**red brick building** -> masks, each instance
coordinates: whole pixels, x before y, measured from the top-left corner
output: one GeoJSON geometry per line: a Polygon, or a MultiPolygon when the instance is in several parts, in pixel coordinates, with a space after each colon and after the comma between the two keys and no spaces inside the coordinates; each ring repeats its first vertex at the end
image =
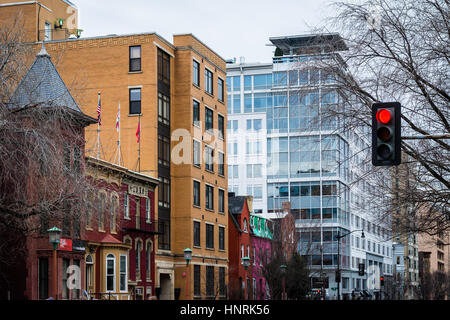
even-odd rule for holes
{"type": "Polygon", "coordinates": [[[89,295],[96,298],[112,297],[117,300],[143,300],[155,295],[155,235],[157,231],[157,224],[155,220],[155,189],[160,181],[156,179],[98,159],[86,157],[86,174],[96,187],[98,191],[97,196],[104,215],[93,217],[86,222],[85,236],[87,249],[85,286],[89,295]]]}
{"type": "MultiPolygon", "coordinates": [[[[79,298],[81,294],[80,288],[68,292],[66,283],[70,280],[69,265],[82,271],[84,267],[84,246],[81,227],[80,214],[74,213],[75,209],[71,204],[79,201],[74,194],[83,190],[84,154],[84,128],[97,121],[85,115],[78,106],[59,75],[46,50],[42,49],[14,92],[7,106],[19,115],[25,131],[39,131],[46,124],[45,130],[52,127],[53,132],[46,137],[54,152],[42,154],[52,155],[51,164],[59,163],[60,167],[48,167],[46,162],[38,162],[43,158],[29,157],[22,171],[8,171],[14,168],[1,168],[4,174],[13,175],[18,172],[19,177],[12,177],[12,184],[0,189],[3,209],[7,204],[5,194],[11,193],[12,189],[20,188],[20,199],[17,201],[17,193],[12,195],[11,202],[24,200],[27,204],[19,208],[26,230],[18,236],[23,248],[19,248],[21,253],[10,266],[9,270],[2,270],[2,284],[0,281],[0,299],[30,300],[45,299],[51,296],[65,299],[79,298]],[[62,230],[62,241],[56,255],[56,269],[52,261],[54,250],[49,241],[48,229],[55,226],[62,230]],[[57,274],[57,293],[51,289],[51,278],[57,274]],[[48,187],[50,179],[55,180],[52,184],[53,188],[48,187]],[[33,208],[27,212],[27,206],[33,208]]],[[[22,152],[34,155],[32,151],[45,138],[41,134],[36,142],[28,145],[22,152]]]]}
{"type": "Polygon", "coordinates": [[[229,297],[233,300],[242,299],[246,300],[253,299],[252,294],[252,277],[253,273],[252,268],[253,262],[255,258],[253,254],[250,223],[250,213],[252,209],[252,202],[253,198],[249,196],[236,196],[232,193],[229,193],[228,203],[229,233],[229,297]],[[246,271],[243,264],[243,257],[248,257],[250,261],[250,265],[246,271]]]}

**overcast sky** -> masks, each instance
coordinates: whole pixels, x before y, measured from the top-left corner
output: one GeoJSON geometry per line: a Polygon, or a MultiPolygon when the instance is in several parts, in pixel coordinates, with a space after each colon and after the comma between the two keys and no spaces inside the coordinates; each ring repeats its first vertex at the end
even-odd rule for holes
{"type": "Polygon", "coordinates": [[[192,33],[222,57],[226,59],[245,57],[246,62],[270,62],[274,48],[266,46],[269,42],[269,37],[301,34],[310,32],[311,28],[322,25],[326,16],[330,15],[329,0],[230,0],[226,1],[212,0],[107,0],[71,0],[79,8],[79,28],[84,30],[82,36],[87,37],[111,34],[121,34],[151,32],[156,32],[171,43],[173,34],[192,33]]]}

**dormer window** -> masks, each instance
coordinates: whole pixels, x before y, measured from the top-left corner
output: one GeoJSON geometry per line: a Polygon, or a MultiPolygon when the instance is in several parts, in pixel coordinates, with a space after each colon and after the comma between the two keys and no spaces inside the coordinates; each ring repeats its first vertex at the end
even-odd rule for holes
{"type": "Polygon", "coordinates": [[[244,217],[243,226],[243,232],[248,232],[247,221],[246,217],[245,219],[244,217]]]}

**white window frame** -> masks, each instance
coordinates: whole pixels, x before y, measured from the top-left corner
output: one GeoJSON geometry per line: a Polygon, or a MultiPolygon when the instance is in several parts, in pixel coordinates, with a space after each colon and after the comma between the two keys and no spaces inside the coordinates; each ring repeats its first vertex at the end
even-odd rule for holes
{"type": "Polygon", "coordinates": [[[131,219],[129,213],[129,197],[128,193],[125,193],[124,200],[124,218],[127,219],[131,219]]]}
{"type": "Polygon", "coordinates": [[[151,222],[151,212],[150,207],[151,205],[150,200],[149,198],[145,198],[146,202],[146,222],[151,222]]]}
{"type": "Polygon", "coordinates": [[[120,292],[128,292],[128,256],[123,254],[119,256],[119,288],[120,292]],[[125,289],[123,290],[122,291],[120,287],[121,285],[121,278],[123,274],[125,277],[125,289]],[[125,259],[125,270],[121,270],[121,258],[124,257],[125,259]]]}
{"type": "Polygon", "coordinates": [[[108,292],[115,292],[116,290],[116,259],[114,254],[110,253],[109,252],[106,256],[105,273],[105,291],[108,292]],[[108,290],[108,276],[112,276],[108,274],[108,261],[112,261],[113,263],[113,275],[112,273],[113,281],[113,288],[112,290],[108,290]],[[112,257],[112,258],[110,257],[111,255],[112,257]]]}

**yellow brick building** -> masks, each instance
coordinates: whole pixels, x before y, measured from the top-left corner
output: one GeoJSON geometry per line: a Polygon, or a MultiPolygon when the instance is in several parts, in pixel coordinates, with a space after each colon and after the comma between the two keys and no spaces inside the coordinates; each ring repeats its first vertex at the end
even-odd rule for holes
{"type": "Polygon", "coordinates": [[[99,136],[96,125],[86,128],[86,154],[117,164],[120,152],[120,165],[159,179],[157,214],[160,235],[154,249],[156,265],[155,275],[157,294],[162,299],[211,299],[225,298],[228,279],[228,221],[226,216],[227,200],[226,129],[227,118],[226,99],[226,61],[192,34],[174,35],[172,44],[154,32],[128,35],[112,35],[87,38],[68,38],[68,34],[61,38],[61,32],[55,31],[50,39],[39,36],[39,30],[44,30],[43,21],[53,22],[62,17],[67,22],[70,16],[62,15],[76,6],[65,0],[32,1],[24,3],[10,0],[0,0],[0,24],[7,23],[20,11],[25,18],[26,37],[39,51],[42,44],[38,42],[47,39],[45,46],[52,58],[61,76],[84,113],[97,119],[99,92],[101,100],[101,123],[99,136]],[[186,248],[192,249],[192,260],[187,268],[183,253],[186,248]],[[115,126],[120,102],[120,151],[118,148],[118,133],[115,126]],[[140,124],[140,144],[136,135],[139,120],[140,124]],[[101,144],[96,144],[98,135],[101,144]]]}

